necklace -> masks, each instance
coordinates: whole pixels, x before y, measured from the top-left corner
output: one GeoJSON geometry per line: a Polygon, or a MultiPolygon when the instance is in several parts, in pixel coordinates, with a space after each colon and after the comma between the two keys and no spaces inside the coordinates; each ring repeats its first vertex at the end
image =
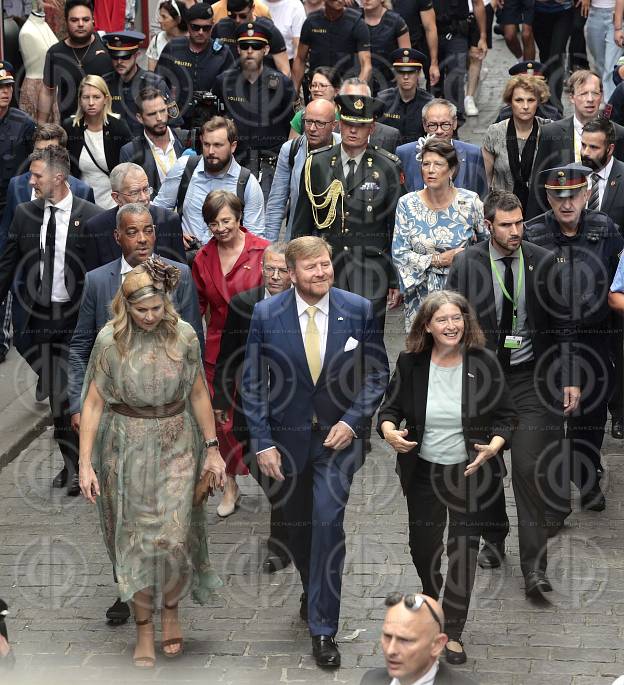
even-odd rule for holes
{"type": "Polygon", "coordinates": [[[95,41],[93,40],[86,48],[78,48],[84,50],[82,55],[82,59],[79,58],[75,50],[72,46],[68,44],[75,58],[77,64],[81,72],[84,74],[83,64],[91,48],[95,41]]]}

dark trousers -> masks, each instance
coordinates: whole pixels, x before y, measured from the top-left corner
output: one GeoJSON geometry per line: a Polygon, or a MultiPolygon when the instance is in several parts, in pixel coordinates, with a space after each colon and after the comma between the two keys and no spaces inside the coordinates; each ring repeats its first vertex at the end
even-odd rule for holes
{"type": "Polygon", "coordinates": [[[288,475],[282,485],[284,521],[288,530],[290,549],[301,578],[304,591],[308,593],[308,623],[311,636],[334,636],[338,629],[342,579],[345,554],[344,510],[347,504],[352,478],[362,462],[360,440],[354,442],[347,452],[343,451],[335,452],[322,446],[327,435],[327,431],[313,431],[307,465],[303,471],[297,474],[288,475]]]}
{"type": "Polygon", "coordinates": [[[465,93],[464,82],[467,71],[467,64],[469,41],[467,36],[453,35],[449,38],[438,29],[439,42],[438,47],[438,54],[441,76],[443,80],[443,97],[449,100],[456,105],[459,117],[463,119],[465,93]]]}
{"type": "Polygon", "coordinates": [[[42,390],[47,393],[54,424],[54,435],[70,477],[78,471],[78,437],[72,429],[68,393],[68,364],[69,346],[76,322],[76,305],[71,303],[53,304],[50,310],[43,311],[36,307],[30,317],[26,337],[31,343],[30,347],[22,352],[25,359],[39,376],[42,390]]]}
{"type": "Polygon", "coordinates": [[[618,316],[614,323],[613,333],[610,337],[610,355],[613,367],[613,389],[608,404],[608,408],[610,413],[613,418],[620,418],[624,417],[624,336],[622,326],[622,319],[618,316]]]}
{"type": "MultiPolygon", "coordinates": [[[[536,570],[545,571],[547,566],[547,532],[545,524],[546,507],[560,509],[562,497],[560,485],[554,475],[552,466],[561,463],[563,431],[563,415],[555,411],[556,407],[549,407],[544,393],[538,391],[534,376],[535,367],[532,363],[507,372],[506,379],[518,417],[518,424],[512,435],[511,446],[512,483],[516,504],[518,523],[519,545],[521,568],[524,575],[536,570]]],[[[483,536],[487,542],[501,543],[510,531],[503,490],[490,507],[483,536]]]]}
{"type": "Polygon", "coordinates": [[[535,11],[533,28],[535,40],[538,47],[540,60],[545,66],[545,75],[551,91],[551,101],[561,110],[561,99],[566,68],[566,47],[572,33],[574,20],[574,10],[572,9],[552,13],[535,11]]]}
{"type": "Polygon", "coordinates": [[[283,557],[292,556],[289,547],[288,531],[285,524],[282,505],[284,493],[282,487],[282,483],[262,474],[259,469],[255,457],[248,462],[248,467],[251,474],[261,487],[267,498],[271,507],[270,520],[270,532],[267,544],[269,551],[283,557]]]}
{"type": "Polygon", "coordinates": [[[447,557],[448,567],[444,588],[443,610],[445,615],[445,631],[452,641],[460,638],[466,621],[475,575],[480,533],[482,528],[482,514],[497,490],[502,490],[499,458],[492,459],[476,474],[468,479],[463,475],[467,462],[448,466],[432,463],[417,457],[414,473],[407,489],[407,502],[409,518],[409,543],[411,555],[423,587],[423,593],[437,599],[442,591],[443,579],[440,571],[444,532],[448,515],[447,557]]]}

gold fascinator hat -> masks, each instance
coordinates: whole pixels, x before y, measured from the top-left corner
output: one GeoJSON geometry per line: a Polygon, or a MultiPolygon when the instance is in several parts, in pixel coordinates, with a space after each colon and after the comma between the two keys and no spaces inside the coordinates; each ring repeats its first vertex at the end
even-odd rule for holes
{"type": "Polygon", "coordinates": [[[171,293],[178,284],[180,277],[180,270],[176,267],[165,262],[157,256],[153,256],[130,271],[126,276],[122,285],[122,291],[126,299],[130,302],[135,302],[146,297],[171,293]]]}

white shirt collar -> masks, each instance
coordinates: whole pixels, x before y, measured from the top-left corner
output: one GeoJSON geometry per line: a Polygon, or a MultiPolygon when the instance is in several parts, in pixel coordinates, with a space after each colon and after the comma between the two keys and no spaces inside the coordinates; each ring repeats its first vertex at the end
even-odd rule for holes
{"type": "Polygon", "coordinates": [[[133,268],[125,259],[125,258],[122,254],[121,259],[121,264],[120,275],[124,275],[131,271],[133,268]]]}
{"type": "MultiPolygon", "coordinates": [[[[433,685],[439,668],[439,664],[437,660],[433,665],[422,677],[415,681],[412,685],[433,685]]],[[[400,681],[395,677],[389,685],[400,685],[400,681]]]]}
{"type": "MultiPolygon", "coordinates": [[[[164,151],[164,155],[168,153],[174,145],[174,141],[171,129],[167,126],[167,132],[169,137],[169,141],[167,147],[164,151]]],[[[145,140],[146,139],[151,149],[157,149],[162,151],[162,148],[156,146],[153,142],[147,135],[144,131],[145,140]]]]}
{"type": "Polygon", "coordinates": [[[573,117],[573,122],[574,128],[576,133],[580,136],[582,135],[583,128],[584,126],[574,114],[573,117]]]}
{"type": "Polygon", "coordinates": [[[67,211],[71,212],[71,210],[73,203],[73,196],[70,191],[64,199],[55,204],[48,199],[45,200],[44,209],[48,207],[55,206],[57,210],[63,211],[67,211]]]}
{"type": "MultiPolygon", "coordinates": [[[[314,305],[326,316],[328,316],[329,310],[329,291],[314,305]]],[[[305,313],[310,305],[302,299],[295,287],[295,296],[296,300],[298,317],[305,313]]]]}

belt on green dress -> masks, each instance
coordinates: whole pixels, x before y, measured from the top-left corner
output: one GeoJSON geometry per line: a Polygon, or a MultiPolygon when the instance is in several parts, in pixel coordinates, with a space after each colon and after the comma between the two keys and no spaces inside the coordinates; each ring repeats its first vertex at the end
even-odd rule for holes
{"type": "Polygon", "coordinates": [[[151,406],[135,407],[122,403],[110,404],[110,408],[115,412],[122,415],[133,418],[155,419],[171,417],[181,413],[185,410],[186,400],[179,400],[174,402],[157,406],[151,406]]]}

